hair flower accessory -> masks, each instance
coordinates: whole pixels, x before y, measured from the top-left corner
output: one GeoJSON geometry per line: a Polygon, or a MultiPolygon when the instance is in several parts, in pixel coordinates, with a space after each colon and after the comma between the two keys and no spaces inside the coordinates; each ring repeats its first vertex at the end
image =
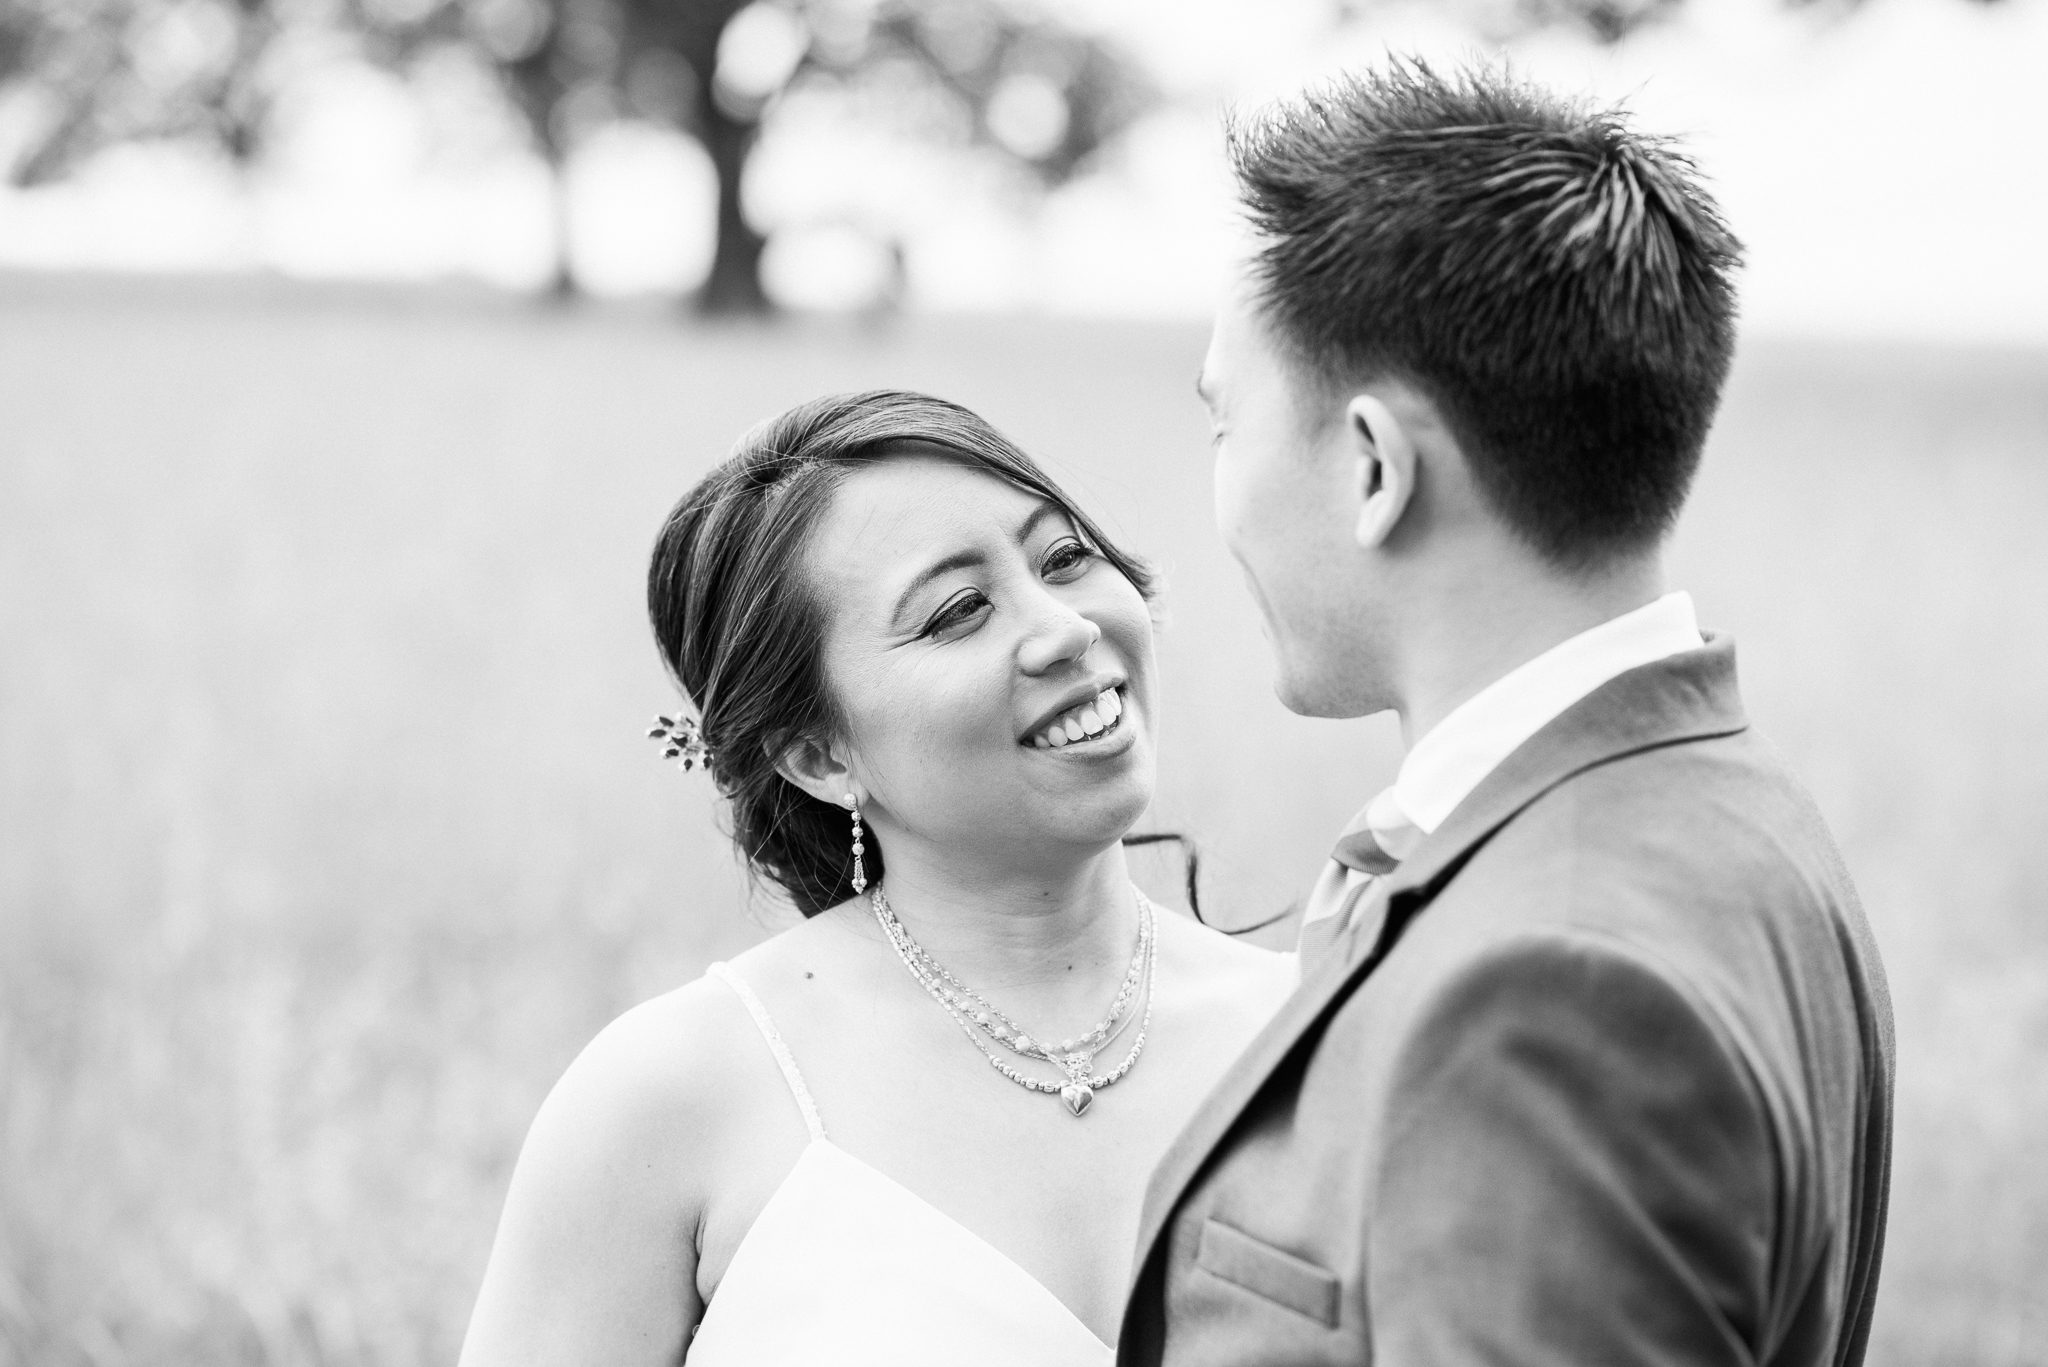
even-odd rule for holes
{"type": "Polygon", "coordinates": [[[672,717],[662,715],[656,717],[656,724],[647,733],[650,738],[663,742],[663,758],[678,760],[680,769],[686,772],[700,766],[710,771],[713,761],[711,749],[704,740],[701,726],[697,720],[687,715],[672,717]]]}

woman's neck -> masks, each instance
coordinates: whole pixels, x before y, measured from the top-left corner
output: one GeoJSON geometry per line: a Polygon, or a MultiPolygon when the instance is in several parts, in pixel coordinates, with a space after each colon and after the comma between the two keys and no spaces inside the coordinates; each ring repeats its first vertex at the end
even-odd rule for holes
{"type": "MultiPolygon", "coordinates": [[[[913,851],[891,852],[884,887],[892,912],[914,939],[961,982],[987,996],[1005,1011],[1049,1030],[1084,1029],[1100,1015],[1125,972],[1136,943],[1139,913],[1121,845],[1114,845],[1066,869],[1006,873],[918,859],[913,851]]],[[[852,907],[874,929],[865,897],[852,907]]]]}

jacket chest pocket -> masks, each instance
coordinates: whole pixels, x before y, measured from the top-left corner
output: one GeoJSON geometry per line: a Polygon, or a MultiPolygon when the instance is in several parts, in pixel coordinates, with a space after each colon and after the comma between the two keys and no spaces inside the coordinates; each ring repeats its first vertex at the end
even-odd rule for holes
{"type": "Polygon", "coordinates": [[[1204,1221],[1194,1265],[1225,1281],[1330,1328],[1337,1326],[1340,1285],[1338,1276],[1312,1262],[1275,1247],[1211,1217],[1204,1221]]]}

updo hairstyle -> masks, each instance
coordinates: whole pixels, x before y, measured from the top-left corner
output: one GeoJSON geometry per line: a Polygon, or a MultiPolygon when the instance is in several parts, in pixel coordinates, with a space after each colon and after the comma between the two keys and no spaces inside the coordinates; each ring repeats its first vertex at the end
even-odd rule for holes
{"type": "MultiPolygon", "coordinates": [[[[776,882],[806,918],[853,896],[850,821],[846,809],[810,796],[777,773],[778,760],[800,739],[824,740],[844,732],[821,662],[826,623],[803,569],[810,535],[848,473],[894,456],[921,455],[950,460],[1058,505],[1085,540],[1149,599],[1155,583],[1147,565],[1117,548],[1023,451],[963,406],[913,392],[879,390],[819,398],[791,409],[742,436],[730,456],[679,501],[658,534],[649,570],[648,601],[653,630],[666,666],[697,709],[719,789],[730,802],[732,838],[754,872],[776,882]]],[[[883,877],[884,853],[872,827],[865,836],[865,870],[871,883],[883,877]]]]}

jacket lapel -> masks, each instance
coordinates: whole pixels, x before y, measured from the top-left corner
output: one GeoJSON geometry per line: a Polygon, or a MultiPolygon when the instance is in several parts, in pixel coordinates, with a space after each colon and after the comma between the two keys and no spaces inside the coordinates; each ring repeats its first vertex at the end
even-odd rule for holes
{"type": "MultiPolygon", "coordinates": [[[[1737,690],[1733,641],[1724,635],[1706,632],[1706,645],[1623,673],[1572,706],[1508,756],[1370,895],[1387,903],[1374,940],[1337,946],[1239,1058],[1169,1149],[1148,1186],[1133,1275],[1142,1277],[1174,1210],[1209,1158],[1275,1071],[1300,1047],[1311,1046],[1323,1024],[1392,950],[1411,921],[1497,829],[1550,788],[1597,764],[1659,746],[1739,732],[1747,727],[1737,690]]],[[[1359,924],[1373,924],[1373,916],[1360,915],[1359,924]]]]}

